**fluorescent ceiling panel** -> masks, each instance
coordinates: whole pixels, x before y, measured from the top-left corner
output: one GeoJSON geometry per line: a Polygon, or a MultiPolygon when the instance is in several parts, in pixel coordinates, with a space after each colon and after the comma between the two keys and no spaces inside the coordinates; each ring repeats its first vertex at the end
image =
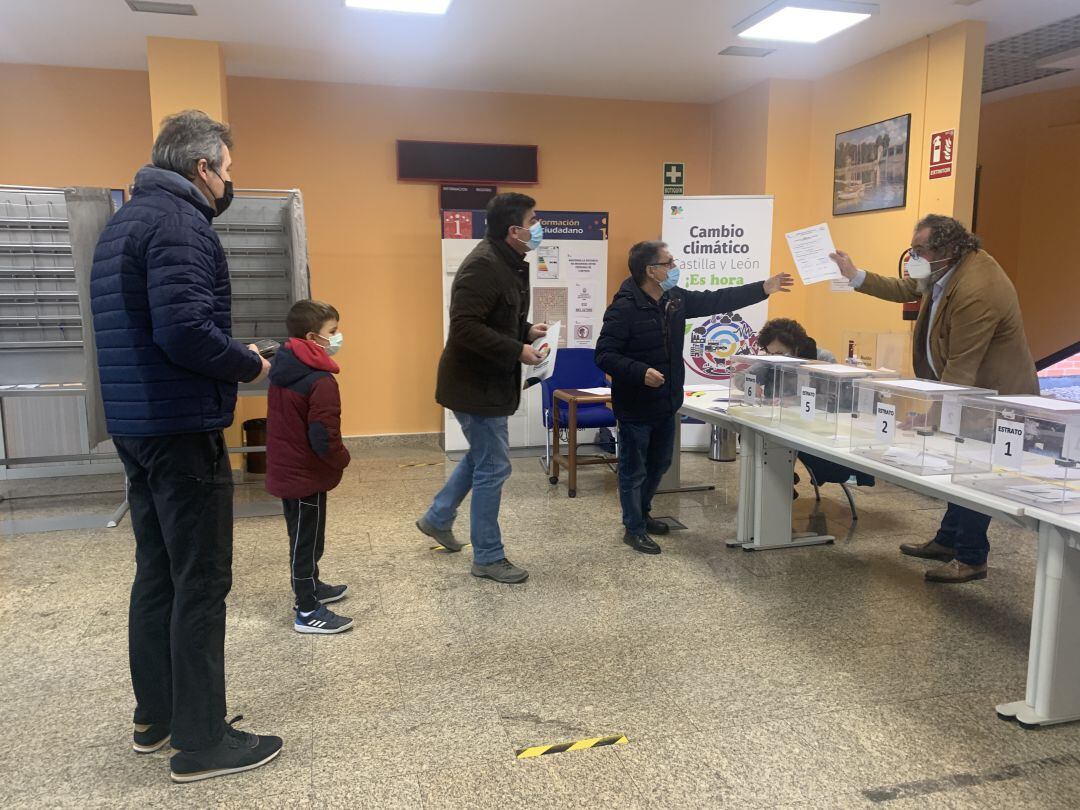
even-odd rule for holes
{"type": "Polygon", "coordinates": [[[367,10],[429,14],[445,14],[452,0],[345,0],[346,7],[367,10]]]}
{"type": "Polygon", "coordinates": [[[735,26],[735,31],[740,38],[781,42],[817,43],[833,35],[864,21],[877,12],[876,4],[848,2],[831,2],[827,0],[788,0],[773,3],[735,26]]]}

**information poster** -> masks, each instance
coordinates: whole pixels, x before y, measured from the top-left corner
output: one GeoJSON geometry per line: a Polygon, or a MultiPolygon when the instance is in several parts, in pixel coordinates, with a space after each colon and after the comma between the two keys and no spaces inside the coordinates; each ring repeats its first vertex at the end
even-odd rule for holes
{"type": "MultiPolygon", "coordinates": [[[[679,286],[688,290],[711,290],[763,281],[770,276],[772,237],[773,196],[680,196],[663,198],[663,237],[681,270],[679,286]]],[[[730,365],[740,355],[756,353],[757,334],[768,318],[767,301],[730,313],[722,313],[687,321],[683,355],[687,385],[726,383],[730,376],[730,365]]],[[[708,446],[707,431],[701,426],[686,426],[683,431],[683,448],[708,446]]]]}
{"type": "MultiPolygon", "coordinates": [[[[530,322],[562,323],[557,348],[594,348],[606,306],[608,235],[608,213],[602,212],[538,211],[545,233],[542,245],[525,256],[530,265],[531,299],[530,322]]],[[[441,214],[442,230],[442,260],[444,343],[449,329],[449,308],[452,283],[461,263],[486,233],[485,212],[444,210],[441,214]]],[[[532,386],[523,393],[521,407],[508,421],[511,447],[544,446],[540,386],[532,386]]],[[[468,446],[451,412],[446,411],[444,422],[447,450],[463,450],[468,446]]]]}

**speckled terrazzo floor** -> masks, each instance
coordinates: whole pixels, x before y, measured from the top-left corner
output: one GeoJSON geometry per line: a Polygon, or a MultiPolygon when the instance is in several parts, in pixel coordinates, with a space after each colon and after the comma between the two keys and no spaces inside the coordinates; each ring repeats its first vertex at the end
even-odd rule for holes
{"type": "MultiPolygon", "coordinates": [[[[451,467],[435,449],[385,447],[357,452],[344,484],[331,495],[325,579],[350,583],[351,596],[336,607],[356,620],[355,630],[337,637],[298,636],[290,628],[286,546],[281,518],[249,518],[237,522],[227,655],[230,713],[245,714],[244,728],[281,734],[286,748],[277,762],[252,773],[184,786],[170,785],[166,752],[140,758],[129,750],[131,700],[126,669],[126,596],[133,568],[131,527],[0,537],[0,806],[17,807],[747,807],[869,807],[1074,808],[1080,806],[1080,725],[1026,732],[996,719],[993,706],[1023,696],[1034,571],[1034,536],[996,524],[989,581],[949,589],[923,584],[925,564],[898,556],[896,544],[930,536],[942,505],[886,485],[856,495],[862,518],[852,533],[845,502],[828,489],[820,514],[840,536],[836,546],[750,554],[726,548],[735,510],[737,466],[684,454],[684,481],[716,482],[717,491],[660,497],[655,511],[678,516],[690,528],[662,540],[662,556],[642,557],[621,544],[614,476],[599,467],[582,471],[576,500],[549,484],[534,458],[517,459],[503,501],[503,527],[511,559],[533,572],[526,586],[501,586],[468,576],[469,553],[437,553],[411,526],[451,467]],[[624,733],[629,744],[517,761],[516,747],[624,733]]],[[[2,517],[33,518],[80,510],[112,512],[115,494],[61,496],[1,503],[2,517]]],[[[806,523],[814,503],[804,487],[796,523],[806,523]]],[[[117,484],[104,479],[78,486],[98,490],[117,484]]]]}

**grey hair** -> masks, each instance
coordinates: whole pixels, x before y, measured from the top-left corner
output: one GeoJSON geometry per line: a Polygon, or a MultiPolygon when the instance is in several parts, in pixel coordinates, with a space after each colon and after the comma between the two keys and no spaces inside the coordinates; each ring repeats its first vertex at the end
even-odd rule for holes
{"type": "Polygon", "coordinates": [[[161,128],[153,146],[151,159],[154,166],[176,172],[189,179],[195,176],[199,159],[206,159],[211,171],[220,171],[223,160],[223,148],[233,146],[230,128],[198,110],[186,110],[163,119],[161,128]]]}
{"type": "Polygon", "coordinates": [[[629,269],[633,278],[639,285],[645,282],[646,275],[646,269],[650,266],[654,265],[659,257],[660,250],[668,246],[665,242],[656,240],[639,242],[633,245],[629,251],[628,260],[629,269]]]}
{"type": "Polygon", "coordinates": [[[931,249],[936,251],[946,249],[946,255],[958,262],[968,254],[977,251],[981,246],[981,240],[975,235],[968,231],[962,223],[954,218],[942,215],[930,214],[920,220],[916,226],[916,232],[925,228],[931,229],[927,245],[931,249]]]}

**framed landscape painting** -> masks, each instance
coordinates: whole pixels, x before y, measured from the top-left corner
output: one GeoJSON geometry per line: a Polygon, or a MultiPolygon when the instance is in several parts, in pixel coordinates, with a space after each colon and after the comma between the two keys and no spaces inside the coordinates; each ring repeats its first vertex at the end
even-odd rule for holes
{"type": "Polygon", "coordinates": [[[906,200],[911,114],[907,114],[837,134],[835,138],[833,216],[905,207],[906,200]]]}

